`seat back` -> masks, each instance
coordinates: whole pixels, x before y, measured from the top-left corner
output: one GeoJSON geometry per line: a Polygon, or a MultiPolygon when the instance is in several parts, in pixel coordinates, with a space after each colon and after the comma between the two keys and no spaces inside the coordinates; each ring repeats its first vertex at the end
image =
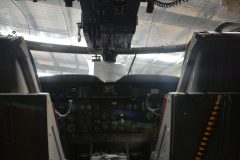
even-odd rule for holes
{"type": "Polygon", "coordinates": [[[238,70],[240,67],[240,34],[232,33],[195,33],[187,49],[183,66],[182,72],[179,83],[177,89],[178,92],[233,92],[240,91],[240,73],[238,70]]]}
{"type": "Polygon", "coordinates": [[[3,160],[65,160],[63,151],[60,140],[58,129],[56,124],[55,115],[49,95],[41,93],[42,94],[12,94],[0,93],[0,123],[1,127],[0,138],[0,159],[3,160]]]}
{"type": "Polygon", "coordinates": [[[196,159],[213,160],[239,160],[240,146],[240,131],[237,127],[239,120],[240,109],[238,104],[238,100],[240,97],[240,93],[229,93],[225,92],[215,93],[186,93],[176,92],[174,93],[169,93],[166,97],[167,101],[159,133],[156,149],[151,156],[151,160],[191,160],[196,159]],[[222,100],[218,100],[219,95],[222,95],[222,100]],[[216,107],[217,105],[220,109],[216,111],[216,107]],[[213,111],[218,114],[213,115],[213,111]],[[212,120],[213,117],[216,120],[212,120]]]}
{"type": "Polygon", "coordinates": [[[50,98],[48,94],[34,94],[40,92],[40,89],[32,56],[23,38],[19,37],[0,37],[0,115],[0,124],[2,127],[0,134],[0,160],[15,160],[24,159],[29,160],[31,159],[40,160],[44,159],[49,160],[65,160],[59,136],[57,125],[55,119],[55,115],[50,98]]]}
{"type": "Polygon", "coordinates": [[[39,85],[34,64],[33,59],[28,49],[26,44],[23,39],[24,38],[18,37],[19,38],[11,37],[0,37],[0,66],[1,64],[0,71],[0,93],[33,93],[40,92],[39,85]]]}

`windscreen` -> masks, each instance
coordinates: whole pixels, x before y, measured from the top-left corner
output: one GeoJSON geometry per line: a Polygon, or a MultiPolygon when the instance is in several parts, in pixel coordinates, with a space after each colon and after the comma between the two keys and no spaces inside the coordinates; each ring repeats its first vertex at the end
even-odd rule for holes
{"type": "Polygon", "coordinates": [[[184,52],[168,53],[156,54],[152,54],[122,55],[118,55],[116,63],[108,63],[103,61],[99,62],[93,62],[94,58],[92,55],[84,54],[76,54],[62,53],[50,52],[34,51],[32,50],[31,52],[34,58],[35,63],[37,68],[38,76],[48,76],[62,74],[83,74],[94,75],[98,77],[104,81],[115,81],[119,79],[124,75],[139,74],[148,74],[163,75],[180,76],[181,69],[184,56],[184,52]]]}

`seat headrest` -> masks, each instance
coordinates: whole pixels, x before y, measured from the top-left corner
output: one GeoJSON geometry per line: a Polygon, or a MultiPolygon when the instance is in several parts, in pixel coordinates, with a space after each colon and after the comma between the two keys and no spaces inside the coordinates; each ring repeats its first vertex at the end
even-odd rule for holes
{"type": "Polygon", "coordinates": [[[239,70],[240,66],[240,34],[232,33],[195,33],[192,39],[189,44],[186,52],[181,75],[177,90],[179,92],[235,92],[240,91],[240,74],[239,70]]]}
{"type": "Polygon", "coordinates": [[[39,86],[36,74],[36,70],[34,64],[33,59],[23,39],[24,38],[18,37],[19,38],[11,37],[0,37],[0,66],[1,64],[0,71],[0,93],[33,93],[40,92],[39,86]]]}

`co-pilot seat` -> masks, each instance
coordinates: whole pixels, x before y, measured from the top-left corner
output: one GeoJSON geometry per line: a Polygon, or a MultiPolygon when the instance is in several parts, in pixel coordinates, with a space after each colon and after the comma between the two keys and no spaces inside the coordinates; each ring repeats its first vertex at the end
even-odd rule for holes
{"type": "Polygon", "coordinates": [[[49,160],[64,160],[64,157],[53,111],[51,100],[48,94],[40,94],[40,89],[32,56],[23,39],[18,37],[0,37],[0,115],[0,124],[1,128],[0,135],[0,159],[3,160],[49,160]]]}
{"type": "Polygon", "coordinates": [[[205,32],[203,33],[195,33],[187,48],[183,65],[182,72],[177,89],[177,93],[170,93],[167,97],[167,103],[162,114],[163,115],[160,132],[156,146],[156,150],[152,153],[151,160],[164,160],[162,159],[175,160],[182,159],[189,160],[196,159],[203,160],[208,160],[215,159],[219,160],[234,159],[239,160],[240,132],[236,126],[238,125],[240,110],[238,105],[240,96],[240,74],[239,70],[240,66],[240,33],[223,33],[215,32],[213,33],[205,32]],[[202,139],[207,132],[211,120],[209,115],[212,115],[217,102],[218,95],[225,95],[220,105],[222,109],[215,112],[218,120],[214,123],[213,130],[209,130],[210,134],[207,142],[202,139]],[[206,147],[200,146],[205,144],[206,147]]]}

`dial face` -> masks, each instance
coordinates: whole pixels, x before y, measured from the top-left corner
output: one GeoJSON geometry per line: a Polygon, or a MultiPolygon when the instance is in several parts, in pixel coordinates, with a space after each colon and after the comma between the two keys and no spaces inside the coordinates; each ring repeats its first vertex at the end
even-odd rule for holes
{"type": "Polygon", "coordinates": [[[68,121],[70,122],[74,122],[75,120],[75,115],[74,114],[70,114],[68,117],[68,121]]]}
{"type": "Polygon", "coordinates": [[[68,124],[67,127],[67,131],[70,133],[74,133],[76,130],[76,126],[73,124],[68,124]]]}

